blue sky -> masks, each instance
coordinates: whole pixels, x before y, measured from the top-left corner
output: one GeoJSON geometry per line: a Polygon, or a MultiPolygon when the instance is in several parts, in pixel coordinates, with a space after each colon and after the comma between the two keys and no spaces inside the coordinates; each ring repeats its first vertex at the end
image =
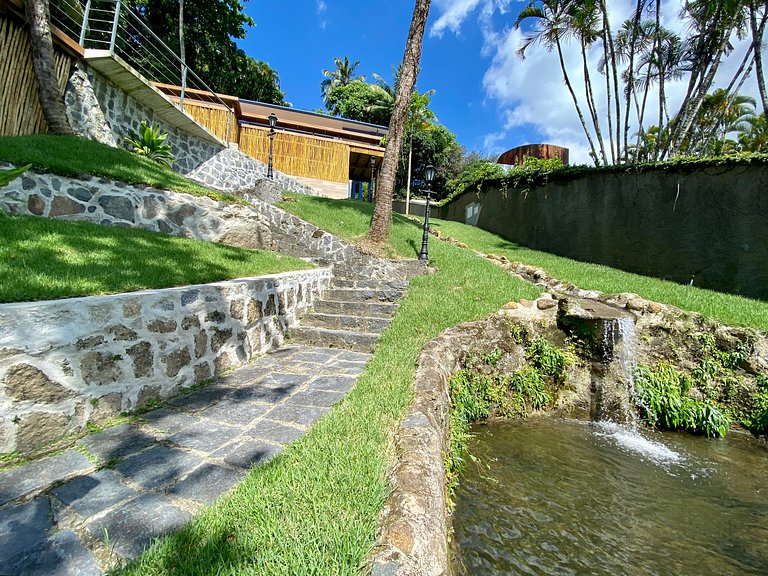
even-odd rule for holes
{"type": "MultiPolygon", "coordinates": [[[[432,0],[418,84],[419,90],[435,89],[432,106],[440,122],[456,134],[459,141],[468,151],[497,154],[519,145],[538,142],[565,146],[571,149],[571,163],[588,163],[584,136],[569,95],[564,86],[556,55],[536,47],[523,62],[515,53],[526,31],[512,29],[517,13],[528,3],[518,0],[432,0]]],[[[312,110],[322,107],[320,94],[321,70],[333,68],[333,57],[346,55],[360,62],[359,72],[372,82],[374,72],[391,81],[392,66],[400,63],[415,0],[297,0],[286,2],[249,0],[244,9],[256,23],[240,46],[251,56],[267,62],[278,71],[286,98],[297,108],[312,110]]],[[[682,33],[683,23],[677,20],[682,0],[663,0],[664,26],[682,33]]],[[[724,86],[741,58],[745,44],[734,39],[736,56],[722,64],[715,86],[724,86]]],[[[620,22],[629,17],[634,0],[610,0],[609,7],[612,22],[620,22]]],[[[582,70],[578,46],[568,46],[565,57],[568,69],[582,70]]],[[[671,104],[684,95],[684,84],[666,87],[671,104]]],[[[596,70],[601,50],[595,48],[590,55],[590,69],[596,70]]],[[[741,92],[757,97],[755,81],[749,80],[741,92]]],[[[578,79],[573,83],[577,93],[582,94],[578,79]]],[[[598,107],[605,109],[605,102],[598,102],[598,107]]]]}

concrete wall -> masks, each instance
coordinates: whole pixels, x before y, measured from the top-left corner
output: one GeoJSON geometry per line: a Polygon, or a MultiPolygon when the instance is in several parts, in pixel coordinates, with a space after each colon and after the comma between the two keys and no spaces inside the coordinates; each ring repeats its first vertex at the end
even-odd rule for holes
{"type": "Polygon", "coordinates": [[[249,361],[253,356],[281,346],[285,332],[324,290],[332,278],[329,268],[176,288],[42,302],[0,304],[0,451],[29,453],[65,435],[83,432],[87,423],[98,423],[121,412],[135,410],[150,401],[166,398],[189,386],[249,361]]]}
{"type": "Polygon", "coordinates": [[[745,165],[732,167],[714,167],[674,173],[660,170],[637,173],[594,174],[565,183],[553,183],[525,192],[487,187],[481,194],[469,192],[434,213],[436,217],[465,222],[468,205],[479,204],[478,226],[525,246],[584,261],[594,262],[642,274],[693,285],[768,300],[768,166],[745,165]]]}

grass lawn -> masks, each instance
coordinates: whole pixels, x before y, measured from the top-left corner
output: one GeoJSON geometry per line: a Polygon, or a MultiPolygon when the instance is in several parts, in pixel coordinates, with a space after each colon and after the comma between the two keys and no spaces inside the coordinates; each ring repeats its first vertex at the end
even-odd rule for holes
{"type": "Polygon", "coordinates": [[[550,275],[560,280],[572,283],[583,289],[592,289],[607,293],[633,292],[647,299],[673,305],[720,321],[726,324],[751,327],[768,332],[768,302],[662,280],[627,272],[601,265],[581,262],[523,247],[492,233],[457,222],[433,220],[433,227],[478,251],[506,257],[511,260],[542,268],[550,275]]]}
{"type": "Polygon", "coordinates": [[[178,238],[148,231],[34,217],[0,217],[0,302],[16,302],[124,292],[150,288],[160,288],[306,269],[314,267],[302,260],[270,252],[249,250],[187,239],[178,238]]]}
{"type": "Polygon", "coordinates": [[[214,199],[231,203],[243,203],[242,199],[210,189],[174,172],[165,165],[134,154],[124,149],[115,148],[87,139],[71,136],[59,136],[46,134],[27,136],[0,136],[0,160],[18,164],[33,164],[33,167],[46,169],[64,176],[77,176],[84,173],[106,177],[131,184],[145,184],[153,187],[187,193],[198,196],[207,196],[214,199]]]}
{"type": "MultiPolygon", "coordinates": [[[[429,246],[432,263],[440,270],[436,274],[414,279],[390,327],[385,331],[368,366],[350,395],[300,440],[267,465],[256,469],[229,495],[195,517],[185,530],[158,542],[150,551],[125,571],[129,574],[312,575],[358,575],[362,560],[375,541],[377,515],[389,490],[386,482],[388,438],[411,402],[415,363],[422,346],[445,329],[465,321],[486,317],[510,300],[536,297],[540,290],[475,255],[433,238],[429,246]]],[[[362,235],[367,229],[373,207],[368,204],[303,197],[284,206],[297,215],[312,213],[311,220],[334,233],[347,238],[362,235]]],[[[416,257],[421,245],[421,227],[404,217],[396,216],[391,237],[391,251],[405,257],[416,257]]]]}

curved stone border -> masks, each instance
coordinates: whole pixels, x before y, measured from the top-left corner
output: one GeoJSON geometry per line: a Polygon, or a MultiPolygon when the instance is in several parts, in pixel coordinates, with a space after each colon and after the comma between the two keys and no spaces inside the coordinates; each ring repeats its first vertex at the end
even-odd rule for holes
{"type": "Polygon", "coordinates": [[[64,435],[80,433],[88,423],[99,423],[119,413],[134,410],[154,400],[167,398],[190,386],[249,361],[253,356],[281,346],[285,333],[325,290],[332,277],[330,268],[310,270],[184,287],[41,302],[0,304],[0,452],[32,453],[64,435]]]}
{"type": "Polygon", "coordinates": [[[426,345],[419,356],[415,382],[415,401],[395,434],[393,445],[397,460],[389,478],[392,490],[379,516],[380,536],[374,549],[366,560],[373,576],[440,576],[448,574],[449,567],[448,548],[448,531],[449,523],[446,505],[444,455],[449,449],[449,419],[450,409],[449,380],[460,368],[467,352],[474,347],[483,334],[486,321],[477,321],[450,328],[426,345]]]}

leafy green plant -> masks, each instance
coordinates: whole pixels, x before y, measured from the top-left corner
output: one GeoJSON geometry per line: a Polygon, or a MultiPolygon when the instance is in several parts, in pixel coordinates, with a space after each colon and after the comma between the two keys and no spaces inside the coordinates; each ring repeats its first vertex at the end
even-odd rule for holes
{"type": "Polygon", "coordinates": [[[139,129],[139,133],[133,138],[127,138],[127,142],[131,146],[134,153],[165,164],[170,167],[174,160],[174,156],[170,145],[164,143],[169,134],[160,131],[159,125],[153,127],[149,126],[146,122],[142,121],[139,129]]]}
{"type": "Polygon", "coordinates": [[[692,386],[691,378],[668,363],[662,362],[653,370],[643,367],[638,368],[635,374],[635,386],[641,412],[645,420],[652,426],[674,430],[685,430],[709,436],[725,436],[730,426],[730,418],[710,400],[696,400],[687,395],[692,386]]]}
{"type": "Polygon", "coordinates": [[[526,359],[543,374],[551,377],[558,381],[562,381],[565,376],[566,369],[575,362],[575,355],[569,350],[563,350],[552,345],[545,339],[540,337],[533,340],[526,348],[526,359]]]}
{"type": "Polygon", "coordinates": [[[16,168],[9,169],[5,170],[0,170],[0,188],[4,188],[6,186],[12,181],[23,174],[33,166],[31,164],[27,164],[27,165],[16,168]]]}

